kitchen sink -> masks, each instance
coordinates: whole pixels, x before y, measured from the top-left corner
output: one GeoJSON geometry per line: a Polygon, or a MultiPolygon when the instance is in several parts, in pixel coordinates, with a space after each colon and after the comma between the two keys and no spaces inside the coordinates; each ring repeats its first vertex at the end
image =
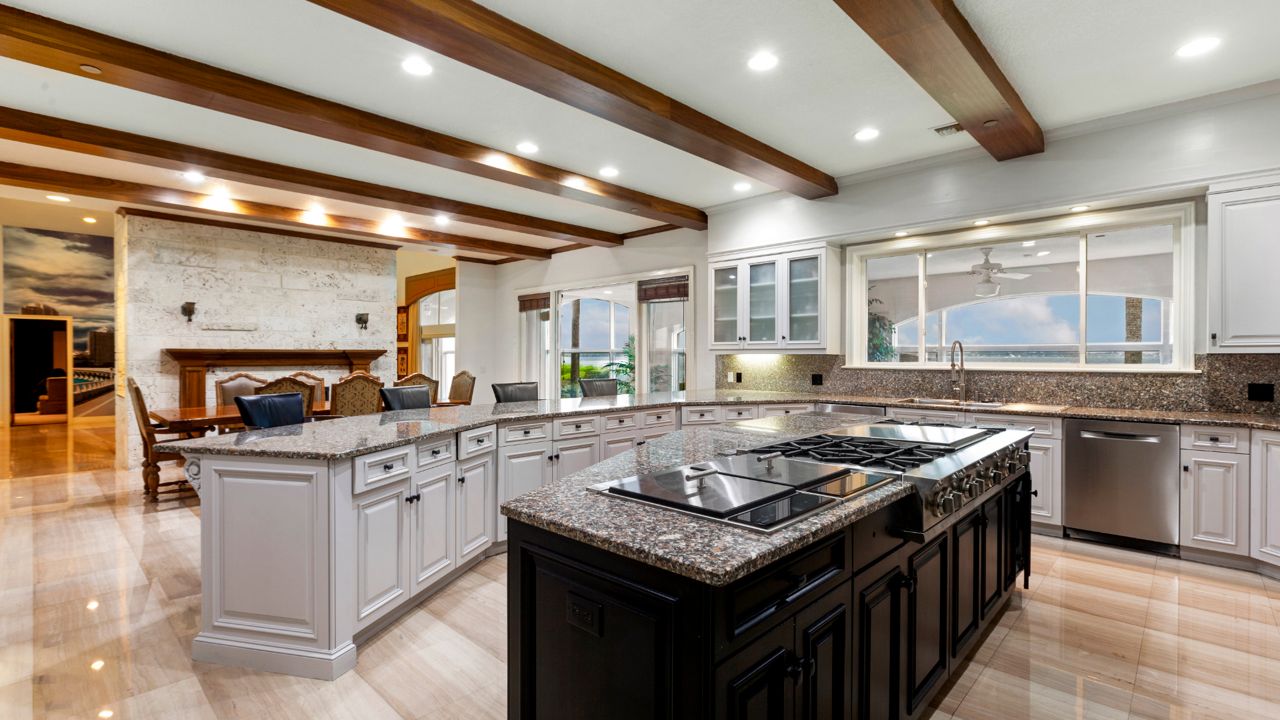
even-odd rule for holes
{"type": "Polygon", "coordinates": [[[901,403],[914,405],[934,407],[952,407],[966,409],[994,409],[1002,407],[1007,403],[999,402],[990,402],[970,401],[962,402],[956,399],[936,398],[907,398],[900,401],[901,403]]]}

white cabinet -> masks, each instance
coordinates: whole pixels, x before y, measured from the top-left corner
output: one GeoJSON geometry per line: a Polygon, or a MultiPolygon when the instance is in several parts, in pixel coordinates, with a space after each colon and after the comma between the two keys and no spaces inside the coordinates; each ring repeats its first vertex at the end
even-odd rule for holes
{"type": "Polygon", "coordinates": [[[1249,471],[1249,456],[1237,453],[1194,451],[1183,450],[1181,455],[1182,465],[1180,535],[1180,545],[1190,547],[1242,555],[1248,555],[1249,471]]]}
{"type": "Polygon", "coordinates": [[[411,563],[411,505],[409,501],[411,483],[406,480],[366,494],[354,500],[356,519],[356,588],[357,629],[361,629],[399,605],[412,594],[411,563]]]}
{"type": "Polygon", "coordinates": [[[414,501],[411,506],[412,564],[413,594],[423,590],[445,576],[456,567],[455,533],[454,528],[455,484],[454,469],[451,464],[429,468],[415,473],[412,483],[414,501]]]}
{"type": "Polygon", "coordinates": [[[831,281],[828,274],[838,268],[832,249],[822,247],[788,253],[728,260],[710,263],[711,349],[724,351],[754,349],[825,350],[838,334],[838,328],[833,332],[839,310],[838,300],[831,302],[832,291],[839,292],[839,283],[831,281]]]}
{"type": "MultiPolygon", "coordinates": [[[[554,462],[550,442],[538,442],[536,443],[522,443],[502,447],[497,456],[498,494],[497,504],[500,504],[540,487],[553,479],[554,462]]],[[[501,541],[506,539],[506,518],[499,513],[496,518],[497,526],[496,540],[501,541]]]]}
{"type": "Polygon", "coordinates": [[[638,439],[636,431],[607,434],[600,437],[601,460],[610,458],[634,448],[638,439]]]}
{"type": "Polygon", "coordinates": [[[1250,553],[1253,558],[1280,567],[1280,432],[1264,431],[1253,431],[1251,438],[1250,469],[1250,553]]]}
{"type": "Polygon", "coordinates": [[[757,418],[757,412],[758,408],[754,405],[738,405],[734,406],[726,406],[721,409],[721,415],[724,422],[735,422],[745,420],[749,420],[757,418]]]}
{"type": "Polygon", "coordinates": [[[461,564],[479,555],[494,541],[496,520],[496,479],[494,471],[494,455],[488,454],[461,461],[457,464],[455,495],[455,518],[457,562],[461,564]]]}
{"type": "Polygon", "coordinates": [[[559,480],[594,465],[600,461],[600,439],[597,435],[592,437],[563,440],[555,442],[553,448],[554,464],[554,480],[559,480]]]}
{"type": "Polygon", "coordinates": [[[1280,304],[1280,283],[1275,282],[1275,268],[1280,265],[1280,176],[1264,180],[1242,181],[1210,188],[1208,200],[1207,329],[1209,334],[1206,345],[1210,352],[1280,352],[1280,318],[1275,311],[1280,304]]]}
{"type": "Polygon", "coordinates": [[[1029,463],[1032,483],[1031,512],[1033,521],[1056,525],[1062,525],[1062,439],[1033,436],[1028,442],[1030,457],[1029,463]]]}
{"type": "Polygon", "coordinates": [[[717,424],[723,421],[722,407],[717,406],[697,406],[693,407],[681,407],[681,425],[702,425],[717,424]]]}
{"type": "Polygon", "coordinates": [[[770,417],[785,416],[812,412],[815,407],[811,404],[785,404],[781,405],[764,405],[759,407],[759,417],[770,417]]]}

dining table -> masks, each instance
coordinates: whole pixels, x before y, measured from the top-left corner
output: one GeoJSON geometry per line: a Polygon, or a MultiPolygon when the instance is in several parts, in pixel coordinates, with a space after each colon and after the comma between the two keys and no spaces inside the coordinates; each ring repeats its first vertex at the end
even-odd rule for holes
{"type": "MultiPolygon", "coordinates": [[[[180,408],[165,408],[148,410],[152,419],[160,424],[164,431],[178,433],[203,433],[225,427],[240,426],[243,422],[237,406],[233,404],[213,404],[209,405],[180,408]]],[[[328,399],[318,399],[313,403],[311,415],[326,416],[330,414],[328,399]]],[[[447,407],[465,403],[444,402],[434,403],[431,407],[447,407]]]]}

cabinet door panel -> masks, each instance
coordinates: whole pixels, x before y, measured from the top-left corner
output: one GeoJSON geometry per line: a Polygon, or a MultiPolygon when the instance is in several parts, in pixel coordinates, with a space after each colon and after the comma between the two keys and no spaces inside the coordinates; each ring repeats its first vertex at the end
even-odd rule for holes
{"type": "Polygon", "coordinates": [[[777,331],[778,319],[778,265],[776,261],[748,263],[747,308],[747,329],[746,333],[749,344],[776,345],[779,336],[777,331]]]}
{"type": "Polygon", "coordinates": [[[895,556],[858,576],[854,581],[855,608],[853,693],[856,712],[853,716],[861,720],[898,720],[902,701],[903,590],[907,578],[898,566],[899,557],[895,556]]]}
{"type": "Polygon", "coordinates": [[[715,672],[716,704],[716,719],[721,720],[766,720],[795,718],[795,681],[792,676],[794,637],[794,623],[788,620],[723,663],[715,672]]]}
{"type": "Polygon", "coordinates": [[[953,529],[953,575],[954,593],[951,618],[951,645],[952,657],[959,657],[976,636],[981,621],[982,595],[982,583],[984,515],[978,510],[957,523],[953,529]]]}
{"type": "Polygon", "coordinates": [[[846,583],[799,613],[796,619],[797,643],[796,653],[801,657],[803,673],[798,695],[798,717],[804,720],[841,720],[851,715],[852,703],[852,649],[851,645],[852,615],[851,585],[846,583]]]}
{"type": "Polygon", "coordinates": [[[410,593],[410,551],[408,483],[404,482],[389,491],[356,500],[357,530],[357,567],[356,588],[358,624],[363,625],[381,616],[407,598],[410,593]]]}
{"type": "Polygon", "coordinates": [[[1180,544],[1187,546],[1237,554],[1248,554],[1246,522],[1248,511],[1248,456],[1230,453],[1197,452],[1184,452],[1181,506],[1180,544]]]}
{"type": "Polygon", "coordinates": [[[1061,510],[1061,479],[1062,449],[1061,440],[1035,437],[1029,441],[1030,469],[1034,494],[1031,499],[1031,514],[1034,521],[1062,525],[1061,510]]]}
{"type": "Polygon", "coordinates": [[[1209,348],[1272,350],[1280,349],[1280,334],[1275,323],[1274,310],[1280,302],[1280,287],[1274,281],[1274,270],[1280,246],[1280,189],[1270,187],[1209,196],[1209,329],[1217,338],[1211,336],[1209,348]]]}
{"type": "Polygon", "coordinates": [[[1250,488],[1251,499],[1250,531],[1251,537],[1250,548],[1253,558],[1275,565],[1280,565],[1280,433],[1260,431],[1254,431],[1251,438],[1250,473],[1251,477],[1250,488]]]}
{"type": "Polygon", "coordinates": [[[906,714],[913,716],[922,708],[926,697],[946,678],[948,667],[948,623],[950,591],[948,583],[949,549],[948,535],[944,533],[911,556],[908,562],[908,580],[906,634],[906,714]]]}
{"type": "Polygon", "coordinates": [[[455,567],[454,496],[455,483],[452,466],[416,473],[414,482],[416,501],[412,506],[413,517],[413,580],[415,593],[430,586],[438,579],[448,574],[455,567]]]}
{"type": "Polygon", "coordinates": [[[600,458],[600,447],[599,436],[587,438],[557,442],[553,448],[555,457],[554,479],[558,480],[583,470],[599,462],[600,458]]]}
{"type": "Polygon", "coordinates": [[[1002,494],[986,502],[982,509],[983,524],[982,541],[982,558],[981,581],[982,614],[984,618],[998,605],[1004,588],[1005,568],[1004,558],[1006,534],[1004,530],[1004,514],[1005,506],[1002,494]]]}
{"type": "Polygon", "coordinates": [[[713,272],[712,307],[713,343],[732,346],[738,344],[741,333],[739,329],[739,269],[737,265],[715,268],[713,272]]]}
{"type": "Polygon", "coordinates": [[[637,436],[633,433],[605,435],[601,436],[601,460],[610,458],[634,448],[636,446],[637,436]]]}
{"type": "Polygon", "coordinates": [[[821,340],[821,323],[820,319],[821,305],[821,260],[817,255],[812,257],[792,258],[787,261],[786,324],[784,342],[789,345],[818,344],[821,340]]]}
{"type": "Polygon", "coordinates": [[[458,562],[463,563],[478,555],[493,542],[494,526],[496,519],[496,484],[493,471],[493,456],[485,456],[460,463],[457,470],[456,493],[456,521],[458,562]]]}
{"type": "MultiPolygon", "coordinates": [[[[516,445],[502,448],[498,456],[498,504],[517,497],[540,487],[551,479],[553,467],[550,457],[550,444],[545,442],[516,445]]],[[[497,541],[506,539],[506,517],[499,515],[497,519],[497,541]]]]}

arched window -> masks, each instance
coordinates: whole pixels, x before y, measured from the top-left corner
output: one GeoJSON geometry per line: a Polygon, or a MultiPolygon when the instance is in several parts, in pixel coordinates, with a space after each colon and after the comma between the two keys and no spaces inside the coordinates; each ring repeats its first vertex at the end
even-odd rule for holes
{"type": "Polygon", "coordinates": [[[456,371],[456,333],[457,297],[455,288],[430,293],[418,301],[418,314],[420,330],[419,365],[418,370],[437,380],[439,384],[439,397],[448,397],[449,384],[456,371]]]}

